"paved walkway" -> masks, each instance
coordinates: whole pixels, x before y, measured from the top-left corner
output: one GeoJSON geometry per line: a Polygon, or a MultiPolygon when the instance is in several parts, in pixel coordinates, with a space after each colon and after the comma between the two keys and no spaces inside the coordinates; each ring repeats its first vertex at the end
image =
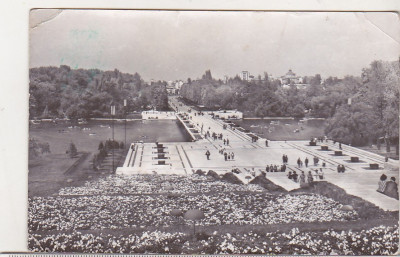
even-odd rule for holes
{"type": "MultiPolygon", "coordinates": [[[[200,169],[204,171],[213,170],[220,174],[230,171],[234,168],[238,168],[242,173],[237,177],[246,183],[250,180],[245,177],[256,175],[268,165],[282,165],[282,155],[286,154],[289,158],[288,167],[286,173],[279,172],[275,173],[267,173],[266,177],[276,184],[289,191],[298,188],[299,184],[287,179],[287,171],[296,171],[299,175],[303,170],[306,174],[310,170],[323,169],[325,180],[342,188],[348,193],[362,198],[375,204],[385,210],[399,210],[399,201],[377,192],[379,177],[384,173],[389,177],[394,176],[399,181],[398,170],[383,169],[385,165],[384,158],[378,155],[348,146],[342,145],[343,156],[335,156],[333,150],[340,150],[332,142],[322,143],[329,146],[329,151],[322,151],[320,145],[310,147],[306,141],[269,141],[269,147],[265,147],[265,138],[253,144],[249,136],[237,130],[223,129],[223,121],[213,119],[209,114],[195,115],[193,110],[189,113],[189,107],[179,103],[176,98],[171,98],[171,107],[177,107],[179,112],[187,113],[191,121],[202,134],[203,138],[195,142],[163,143],[165,159],[158,159],[156,143],[135,144],[126,157],[124,166],[117,169],[117,173],[126,174],[148,173],[167,174],[171,173],[185,175],[200,169]],[[320,159],[319,165],[297,168],[297,158],[303,160],[307,157],[312,165],[314,155],[320,159]],[[207,131],[218,133],[222,133],[224,139],[229,139],[229,145],[224,145],[223,140],[214,140],[210,138],[205,139],[204,136],[207,131]],[[219,149],[224,149],[228,153],[234,153],[234,159],[225,161],[224,155],[219,153],[219,149]],[[369,170],[369,163],[377,163],[382,167],[378,170],[369,170]],[[343,164],[346,168],[346,173],[337,173],[337,164],[343,164]],[[351,156],[356,156],[360,158],[360,163],[353,163],[349,161],[351,156]],[[211,153],[209,161],[205,154],[207,149],[211,153]],[[326,167],[321,167],[324,162],[326,167]]],[[[391,167],[398,167],[398,161],[390,160],[391,167]]]]}

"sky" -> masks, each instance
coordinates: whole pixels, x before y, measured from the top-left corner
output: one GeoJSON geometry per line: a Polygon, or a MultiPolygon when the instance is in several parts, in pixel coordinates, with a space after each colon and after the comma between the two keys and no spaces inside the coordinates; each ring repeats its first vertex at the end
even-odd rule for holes
{"type": "Polygon", "coordinates": [[[262,75],[266,72],[274,77],[281,77],[291,68],[298,76],[311,76],[319,73],[324,78],[331,76],[360,75],[362,68],[367,67],[373,60],[398,61],[400,50],[400,25],[398,17],[395,13],[313,12],[243,12],[221,11],[147,11],[125,10],[34,10],[30,14],[30,67],[69,65],[72,69],[81,68],[95,68],[103,70],[118,70],[129,73],[138,72],[147,82],[151,79],[160,80],[194,79],[200,78],[209,68],[214,78],[232,77],[243,71],[248,71],[253,75],[262,75]]]}

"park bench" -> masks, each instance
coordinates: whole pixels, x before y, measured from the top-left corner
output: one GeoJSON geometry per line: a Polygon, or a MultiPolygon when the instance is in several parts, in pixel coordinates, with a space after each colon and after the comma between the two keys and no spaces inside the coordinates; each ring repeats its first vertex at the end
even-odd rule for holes
{"type": "Polygon", "coordinates": [[[375,163],[370,163],[369,165],[370,169],[375,169],[373,170],[378,169],[379,169],[379,164],[375,163]]]}
{"type": "Polygon", "coordinates": [[[342,154],[343,156],[342,151],[336,151],[334,152],[335,156],[342,156],[342,154]]]}
{"type": "Polygon", "coordinates": [[[353,156],[352,158],[351,156],[351,162],[359,162],[359,157],[357,157],[353,156]]]}

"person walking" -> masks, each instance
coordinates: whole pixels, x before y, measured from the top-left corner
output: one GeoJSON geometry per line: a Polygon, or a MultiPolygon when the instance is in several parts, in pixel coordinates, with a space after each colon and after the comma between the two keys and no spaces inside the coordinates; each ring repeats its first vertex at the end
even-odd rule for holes
{"type": "Polygon", "coordinates": [[[342,150],[342,145],[340,141],[339,144],[339,149],[342,150]]]}
{"type": "Polygon", "coordinates": [[[321,167],[320,170],[318,172],[319,178],[320,180],[324,179],[324,173],[321,167]]]}
{"type": "Polygon", "coordinates": [[[306,167],[308,167],[309,159],[306,157],[304,162],[306,167]]]}
{"type": "Polygon", "coordinates": [[[313,176],[311,171],[309,171],[307,176],[307,180],[308,184],[311,184],[313,181],[313,176]]]}
{"type": "Polygon", "coordinates": [[[229,147],[229,139],[227,137],[226,141],[226,143],[229,147]]]}
{"type": "Polygon", "coordinates": [[[391,179],[386,183],[384,192],[383,193],[388,196],[397,199],[399,199],[398,188],[395,177],[391,177],[391,179]]]}
{"type": "Polygon", "coordinates": [[[210,160],[210,153],[208,149],[205,154],[207,156],[207,160],[210,160]]]}
{"type": "Polygon", "coordinates": [[[224,154],[224,158],[226,162],[227,161],[227,157],[228,155],[226,151],[224,154]]]}
{"type": "Polygon", "coordinates": [[[298,175],[295,170],[292,175],[292,178],[294,182],[297,182],[298,176],[298,175]]]}
{"type": "Polygon", "coordinates": [[[224,138],[223,140],[223,144],[225,145],[226,144],[226,140],[224,138]]]}
{"type": "Polygon", "coordinates": [[[265,144],[267,148],[268,146],[268,140],[266,138],[265,144]]]}
{"type": "Polygon", "coordinates": [[[231,159],[234,160],[234,153],[232,151],[231,155],[231,159]]]}
{"type": "Polygon", "coordinates": [[[304,171],[302,171],[299,179],[300,181],[299,180],[300,184],[300,188],[301,187],[305,184],[306,175],[305,177],[304,171]]]}
{"type": "Polygon", "coordinates": [[[381,193],[383,193],[385,191],[386,183],[387,176],[384,174],[382,174],[380,178],[380,181],[378,183],[378,189],[377,191],[381,193]]]}
{"type": "Polygon", "coordinates": [[[317,164],[317,157],[314,156],[313,158],[314,166],[318,165],[317,164]]]}
{"type": "Polygon", "coordinates": [[[300,158],[298,158],[297,162],[299,169],[300,167],[301,162],[300,158]]]}

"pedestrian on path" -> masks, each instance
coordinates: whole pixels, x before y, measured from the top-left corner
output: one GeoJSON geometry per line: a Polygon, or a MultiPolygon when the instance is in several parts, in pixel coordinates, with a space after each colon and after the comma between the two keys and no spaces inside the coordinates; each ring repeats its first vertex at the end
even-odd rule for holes
{"type": "Polygon", "coordinates": [[[305,159],[305,166],[308,167],[308,165],[309,161],[307,157],[305,159]]]}
{"type": "Polygon", "coordinates": [[[226,143],[229,147],[229,139],[227,137],[226,141],[226,143]]]}
{"type": "Polygon", "coordinates": [[[266,138],[265,144],[267,148],[268,146],[268,140],[266,138]]]}
{"type": "Polygon", "coordinates": [[[384,174],[382,174],[380,178],[380,181],[378,183],[378,189],[377,191],[381,193],[383,193],[385,191],[386,183],[387,176],[384,174]]]}
{"type": "Polygon", "coordinates": [[[298,158],[297,163],[299,168],[300,168],[301,160],[302,159],[298,158]]]}
{"type": "Polygon", "coordinates": [[[227,160],[228,155],[226,151],[224,154],[224,158],[226,162],[227,160]]]}
{"type": "Polygon", "coordinates": [[[305,179],[306,179],[304,172],[305,171],[302,171],[300,177],[300,182],[299,180],[300,184],[301,188],[305,183],[305,179]]]}
{"type": "Polygon", "coordinates": [[[311,171],[309,171],[308,174],[307,179],[307,181],[310,185],[313,181],[313,176],[311,171]]]}
{"type": "Polygon", "coordinates": [[[209,159],[210,155],[210,153],[208,149],[205,154],[207,156],[207,160],[210,160],[210,157],[209,159]]]}
{"type": "Polygon", "coordinates": [[[342,145],[339,141],[339,149],[342,150],[342,145]]]}
{"type": "Polygon", "coordinates": [[[297,182],[298,176],[295,170],[292,175],[292,178],[294,182],[297,182]]]}
{"type": "Polygon", "coordinates": [[[223,144],[225,145],[226,144],[226,140],[224,138],[223,140],[223,144]]]}
{"type": "Polygon", "coordinates": [[[232,151],[231,155],[231,159],[234,160],[234,153],[232,151]]]}
{"type": "Polygon", "coordinates": [[[383,193],[388,196],[397,199],[399,199],[398,188],[395,177],[391,177],[391,179],[386,183],[384,192],[383,193]]]}
{"type": "Polygon", "coordinates": [[[324,179],[324,173],[321,167],[318,173],[320,180],[324,179]]]}

